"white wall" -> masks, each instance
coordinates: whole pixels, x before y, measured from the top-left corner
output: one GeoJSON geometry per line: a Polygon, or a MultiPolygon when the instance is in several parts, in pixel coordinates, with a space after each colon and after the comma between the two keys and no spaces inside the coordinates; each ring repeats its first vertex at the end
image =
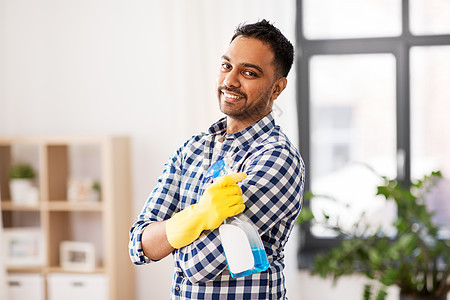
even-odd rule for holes
{"type": "MultiPolygon", "coordinates": [[[[4,105],[5,101],[4,92],[5,72],[4,63],[5,59],[4,50],[4,41],[5,43],[4,35],[5,29],[4,22],[5,18],[4,1],[1,0],[0,3],[0,135],[4,126],[5,116],[5,112],[4,105]]],[[[0,245],[0,299],[6,299],[6,269],[4,265],[4,260],[3,245],[0,245]]],[[[3,225],[0,228],[0,242],[3,232],[3,225]]],[[[0,226],[2,223],[2,214],[0,214],[0,226]]],[[[0,192],[0,198],[1,196],[1,190],[0,192]]]]}
{"type": "MultiPolygon", "coordinates": [[[[227,45],[237,23],[265,18],[271,19],[293,42],[295,31],[295,1],[249,0],[218,1],[208,0],[146,0],[125,1],[117,0],[0,0],[0,135],[79,134],[124,134],[132,137],[133,199],[133,213],[138,214],[166,161],[173,151],[190,136],[204,130],[221,115],[218,110],[214,86],[221,56],[227,45]]],[[[323,281],[296,270],[296,232],[286,248],[287,280],[290,299],[360,299],[361,280],[352,278],[333,290],[330,282],[323,281]]],[[[167,299],[171,285],[172,263],[170,256],[159,263],[136,268],[136,286],[138,299],[167,299]]],[[[277,101],[283,112],[277,119],[294,143],[298,143],[295,98],[295,73],[289,76],[288,88],[277,101]]]]}
{"type": "Polygon", "coordinates": [[[4,106],[5,100],[4,88],[5,80],[5,63],[6,58],[4,54],[4,49],[5,39],[4,35],[5,31],[5,17],[4,0],[0,0],[0,135],[4,127],[5,121],[5,110],[4,106]]]}

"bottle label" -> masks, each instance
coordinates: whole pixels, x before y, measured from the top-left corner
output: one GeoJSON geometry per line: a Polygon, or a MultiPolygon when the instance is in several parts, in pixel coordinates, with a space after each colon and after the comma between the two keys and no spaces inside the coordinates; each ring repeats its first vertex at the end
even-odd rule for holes
{"type": "Polygon", "coordinates": [[[224,250],[230,272],[235,274],[240,273],[253,268],[255,264],[255,262],[251,247],[246,234],[242,229],[234,225],[230,224],[222,224],[219,228],[220,236],[222,241],[222,245],[224,250]]]}

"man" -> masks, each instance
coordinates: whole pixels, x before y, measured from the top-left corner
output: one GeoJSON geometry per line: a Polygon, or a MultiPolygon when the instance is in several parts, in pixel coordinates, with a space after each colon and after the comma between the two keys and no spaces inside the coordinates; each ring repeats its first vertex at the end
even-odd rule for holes
{"type": "Polygon", "coordinates": [[[170,159],[130,233],[130,257],[135,264],[145,264],[159,260],[172,253],[175,265],[171,299],[285,299],[286,293],[284,279],[284,247],[301,207],[305,168],[299,153],[275,123],[271,111],[274,102],[287,85],[287,76],[293,62],[293,46],[276,27],[265,20],[238,27],[227,50],[223,56],[217,85],[220,110],[227,116],[210,127],[208,132],[193,137],[180,147],[170,159]],[[247,216],[260,234],[270,265],[267,271],[235,279],[230,276],[220,239],[218,228],[225,218],[241,213],[247,216]],[[235,173],[223,177],[211,184],[207,183],[205,173],[212,163],[225,157],[232,158],[231,168],[235,173]]]}

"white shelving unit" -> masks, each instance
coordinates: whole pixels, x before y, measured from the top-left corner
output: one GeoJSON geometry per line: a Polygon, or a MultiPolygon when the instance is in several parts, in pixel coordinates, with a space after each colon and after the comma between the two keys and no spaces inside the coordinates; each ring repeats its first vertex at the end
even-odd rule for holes
{"type": "MultiPolygon", "coordinates": [[[[84,285],[88,284],[91,277],[98,281],[100,276],[105,284],[101,285],[110,300],[134,299],[134,289],[133,266],[128,255],[128,232],[133,220],[131,213],[132,202],[129,139],[125,137],[104,136],[100,137],[0,137],[0,184],[1,208],[4,229],[30,227],[42,229],[45,261],[41,266],[10,266],[7,270],[10,278],[17,274],[41,275],[44,280],[45,299],[58,300],[51,297],[55,290],[51,285],[53,281],[61,285],[61,280],[77,278],[86,281],[84,285]],[[31,205],[20,205],[11,201],[8,174],[10,166],[19,161],[31,164],[37,172],[36,186],[39,192],[39,202],[31,205]],[[60,245],[62,241],[88,242],[94,245],[96,265],[92,271],[71,271],[61,267],[60,254],[60,245]],[[68,199],[68,183],[71,178],[88,178],[98,180],[101,186],[100,201],[72,201],[68,199]]],[[[88,290],[92,293],[96,293],[94,285],[94,290],[88,290]]],[[[75,282],[72,286],[76,288],[75,282]]]]}

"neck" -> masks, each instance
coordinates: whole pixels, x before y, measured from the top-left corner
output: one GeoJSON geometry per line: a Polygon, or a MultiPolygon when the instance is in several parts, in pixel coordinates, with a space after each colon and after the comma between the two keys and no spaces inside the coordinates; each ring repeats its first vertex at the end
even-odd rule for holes
{"type": "Polygon", "coordinates": [[[227,127],[226,134],[235,133],[241,131],[246,128],[254,124],[266,116],[260,117],[262,118],[247,120],[249,119],[243,120],[238,120],[233,118],[229,116],[227,116],[227,127]]]}
{"type": "Polygon", "coordinates": [[[253,122],[244,122],[246,123],[238,122],[233,122],[233,120],[232,119],[228,117],[227,120],[227,128],[226,132],[227,134],[234,133],[241,131],[249,126],[250,126],[255,123],[253,122]]]}

